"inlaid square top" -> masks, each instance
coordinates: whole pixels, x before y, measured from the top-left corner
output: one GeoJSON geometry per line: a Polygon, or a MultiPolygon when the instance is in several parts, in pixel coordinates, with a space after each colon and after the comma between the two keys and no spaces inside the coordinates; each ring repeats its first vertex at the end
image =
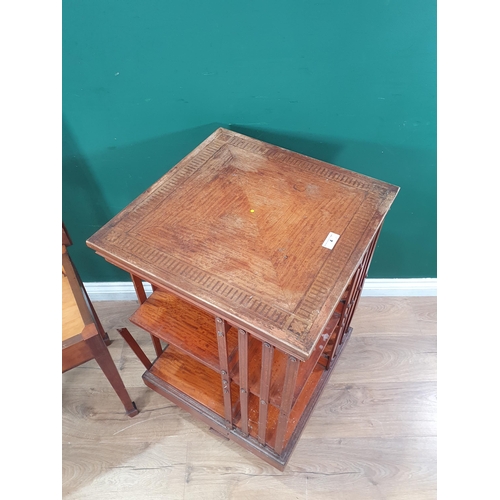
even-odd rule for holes
{"type": "Polygon", "coordinates": [[[303,359],[308,357],[369,244],[379,228],[399,189],[395,186],[220,128],[88,240],[86,244],[110,262],[203,308],[303,359]],[[323,244],[331,232],[340,236],[332,249],[323,244]]]}

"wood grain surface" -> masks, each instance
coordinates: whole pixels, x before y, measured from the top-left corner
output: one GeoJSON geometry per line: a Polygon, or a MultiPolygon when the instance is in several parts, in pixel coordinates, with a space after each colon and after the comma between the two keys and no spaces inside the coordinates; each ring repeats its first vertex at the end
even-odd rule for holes
{"type": "Polygon", "coordinates": [[[113,328],[127,326],[150,358],[155,359],[154,350],[149,335],[126,320],[138,306],[133,302],[96,302],[96,310],[112,340],[109,350],[140,413],[132,420],[125,415],[109,384],[94,361],[63,374],[62,400],[63,498],[68,500],[133,499],[260,499],[373,499],[424,500],[436,498],[436,298],[373,298],[361,298],[353,320],[353,333],[301,437],[285,471],[280,472],[236,444],[210,432],[207,427],[144,385],[141,377],[145,369],[113,328]]]}
{"type": "Polygon", "coordinates": [[[163,289],[173,291],[216,316],[303,360],[309,357],[342,294],[379,229],[398,192],[398,187],[225,129],[219,128],[166,174],[87,240],[87,245],[113,264],[163,289]],[[324,248],[323,244],[331,231],[340,236],[333,249],[324,248]]]}
{"type": "MultiPolygon", "coordinates": [[[[202,363],[218,372],[220,371],[217,339],[214,321],[214,317],[169,293],[157,289],[141,306],[131,317],[130,321],[144,330],[162,339],[166,342],[175,346],[202,363]]],[[[237,330],[232,328],[227,332],[228,353],[233,353],[237,346],[237,330]]]]}

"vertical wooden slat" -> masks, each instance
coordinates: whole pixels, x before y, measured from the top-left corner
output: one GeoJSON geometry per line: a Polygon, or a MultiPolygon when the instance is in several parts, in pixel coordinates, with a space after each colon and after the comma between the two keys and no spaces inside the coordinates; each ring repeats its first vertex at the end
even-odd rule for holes
{"type": "MultiPolygon", "coordinates": [[[[131,276],[134,286],[139,303],[142,304],[146,302],[147,298],[142,281],[140,278],[132,274],[131,276]]],[[[155,350],[156,356],[158,357],[162,354],[163,350],[161,344],[160,339],[155,336],[150,334],[155,350]]]]}
{"type": "Polygon", "coordinates": [[[271,379],[272,365],[274,351],[274,347],[264,341],[262,348],[262,362],[261,371],[260,394],[259,416],[258,433],[258,439],[259,443],[264,445],[266,442],[267,418],[269,399],[269,392],[271,379]]]}
{"type": "Polygon", "coordinates": [[[367,249],[355,274],[351,285],[348,298],[346,302],[346,307],[342,313],[341,330],[341,338],[349,327],[355,306],[356,305],[364,283],[373,254],[376,242],[380,229],[367,249]]]}
{"type": "Polygon", "coordinates": [[[340,336],[340,326],[339,324],[336,328],[338,331],[334,341],[329,351],[326,364],[325,366],[325,370],[329,370],[331,366],[332,362],[334,358],[334,354],[337,346],[337,340],[340,336]]]}
{"type": "Polygon", "coordinates": [[[350,303],[354,303],[357,299],[357,294],[360,293],[363,286],[373,254],[374,249],[376,240],[376,238],[374,238],[366,251],[361,264],[361,271],[355,284],[354,296],[350,303]]]}
{"type": "Polygon", "coordinates": [[[289,356],[287,362],[284,384],[276,434],[275,450],[279,455],[283,450],[284,440],[292,404],[293,396],[295,388],[299,365],[299,363],[296,358],[289,356]]]}
{"type": "Polygon", "coordinates": [[[365,265],[362,279],[359,285],[359,292],[360,294],[368,273],[369,268],[371,264],[375,250],[381,231],[381,227],[380,227],[374,237],[366,253],[366,261],[365,265]]]}
{"type": "Polygon", "coordinates": [[[358,267],[356,271],[351,283],[351,287],[346,302],[347,310],[351,305],[357,289],[357,287],[359,284],[360,278],[362,273],[363,263],[358,267]]]}
{"type": "Polygon", "coordinates": [[[230,327],[224,319],[217,317],[215,321],[218,345],[219,361],[221,372],[222,387],[224,402],[224,411],[226,424],[226,428],[231,430],[233,426],[232,417],[232,409],[230,383],[228,357],[226,335],[230,327]]]}
{"type": "Polygon", "coordinates": [[[366,259],[366,254],[357,270],[352,282],[352,284],[345,310],[343,311],[342,318],[341,334],[340,337],[342,337],[349,327],[351,312],[359,294],[359,290],[364,280],[366,259]]]}
{"type": "Polygon", "coordinates": [[[348,293],[341,314],[338,327],[338,332],[336,336],[327,361],[325,369],[329,370],[337,351],[337,349],[343,337],[349,326],[349,314],[354,302],[363,270],[366,255],[365,255],[355,272],[348,287],[348,293]]]}
{"type": "Polygon", "coordinates": [[[239,368],[240,392],[241,418],[241,430],[243,434],[248,435],[248,360],[248,335],[245,330],[239,329],[238,334],[239,368]]]}

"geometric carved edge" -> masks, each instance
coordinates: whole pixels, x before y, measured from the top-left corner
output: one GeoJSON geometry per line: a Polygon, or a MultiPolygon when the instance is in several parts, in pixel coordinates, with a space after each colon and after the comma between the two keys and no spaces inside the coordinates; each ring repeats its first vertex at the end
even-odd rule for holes
{"type": "Polygon", "coordinates": [[[108,242],[120,249],[120,253],[126,251],[132,257],[137,254],[141,254],[147,263],[160,271],[165,271],[189,281],[197,286],[234,304],[243,306],[261,318],[271,322],[281,330],[290,318],[291,314],[266,303],[251,293],[239,287],[225,283],[222,279],[183,261],[149,246],[141,241],[134,239],[129,234],[117,234],[108,242]]]}

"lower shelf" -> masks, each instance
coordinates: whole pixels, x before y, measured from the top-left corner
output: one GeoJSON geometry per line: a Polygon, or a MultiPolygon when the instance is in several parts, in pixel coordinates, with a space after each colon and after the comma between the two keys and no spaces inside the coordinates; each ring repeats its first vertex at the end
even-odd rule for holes
{"type": "Polygon", "coordinates": [[[262,445],[257,441],[259,410],[259,400],[255,395],[249,394],[249,436],[242,435],[239,411],[239,388],[237,384],[231,383],[231,391],[234,428],[227,429],[225,420],[221,378],[218,374],[172,346],[168,347],[143,376],[146,385],[204,422],[221,434],[231,439],[280,470],[283,470],[306,424],[308,419],[332,372],[337,360],[351,333],[349,328],[329,370],[325,370],[322,366],[318,365],[314,368],[294,406],[290,415],[286,432],[283,452],[279,455],[274,451],[275,437],[279,410],[269,404],[266,438],[266,445],[262,445]]]}
{"type": "MultiPolygon", "coordinates": [[[[157,359],[149,370],[150,374],[162,380],[166,383],[174,387],[211,411],[222,417],[224,416],[224,404],[221,379],[220,374],[200,363],[173,346],[171,344],[157,359]]],[[[233,383],[231,385],[231,397],[233,404],[233,419],[238,417],[237,405],[239,396],[239,387],[233,383]]]]}
{"type": "MultiPolygon", "coordinates": [[[[290,414],[284,441],[284,447],[285,449],[290,439],[300,420],[301,416],[308,404],[322,376],[325,372],[324,367],[316,366],[310,375],[305,385],[290,414]]],[[[270,448],[275,449],[275,444],[277,426],[280,410],[272,405],[268,405],[268,415],[266,435],[266,443],[270,448]]],[[[260,398],[250,393],[249,400],[249,432],[251,436],[257,439],[258,433],[260,398]]],[[[237,426],[241,428],[240,422],[237,422],[237,426]]]]}

